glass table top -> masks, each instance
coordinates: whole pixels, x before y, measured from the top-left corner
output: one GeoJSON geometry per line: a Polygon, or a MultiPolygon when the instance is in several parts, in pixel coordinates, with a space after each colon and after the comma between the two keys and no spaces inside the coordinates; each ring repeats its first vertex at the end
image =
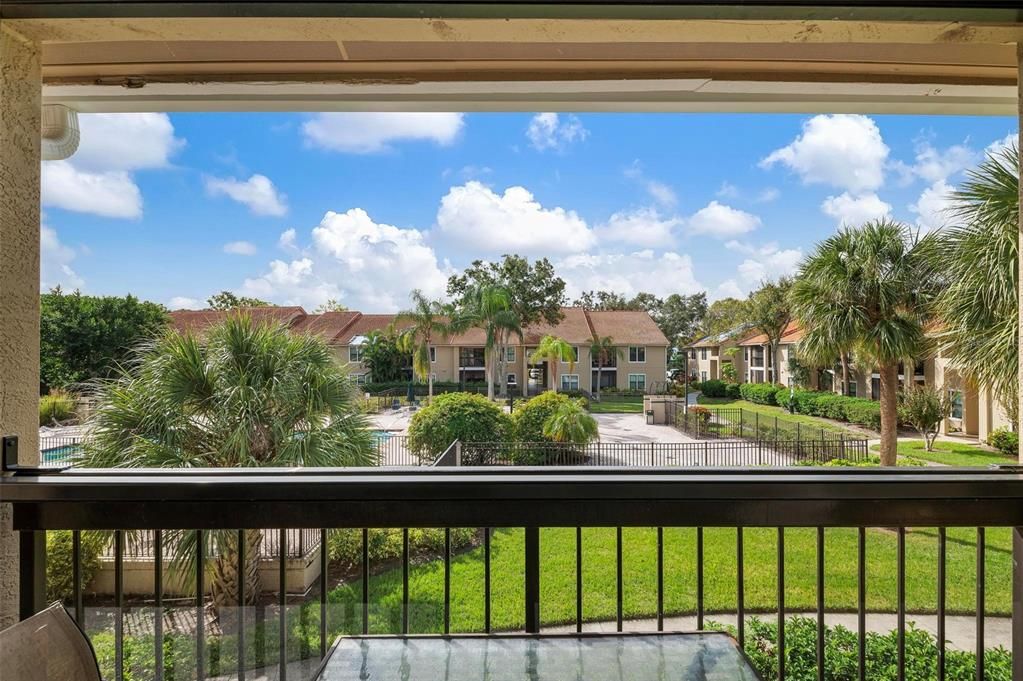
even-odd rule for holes
{"type": "Polygon", "coordinates": [[[754,681],[760,679],[732,638],[725,633],[702,632],[677,634],[594,634],[531,636],[520,635],[429,637],[345,637],[338,639],[316,678],[320,681],[687,681],[754,681]]]}

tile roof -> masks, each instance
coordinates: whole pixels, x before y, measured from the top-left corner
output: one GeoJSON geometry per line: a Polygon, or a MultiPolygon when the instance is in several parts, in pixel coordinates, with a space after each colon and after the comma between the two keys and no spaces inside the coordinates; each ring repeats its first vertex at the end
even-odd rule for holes
{"type": "Polygon", "coordinates": [[[599,337],[609,336],[617,341],[645,345],[668,345],[668,340],[649,314],[644,311],[633,311],[591,311],[587,313],[592,324],[594,332],[599,337]]]}
{"type": "Polygon", "coordinates": [[[227,318],[231,313],[240,313],[247,314],[257,323],[277,322],[290,327],[298,320],[306,316],[305,310],[299,306],[283,306],[281,307],[258,307],[238,308],[223,311],[215,310],[177,310],[170,313],[171,323],[174,329],[180,332],[190,331],[199,333],[227,318]]]}
{"type": "Polygon", "coordinates": [[[298,333],[304,333],[318,335],[329,341],[334,341],[356,320],[360,317],[361,313],[353,311],[344,311],[342,312],[327,312],[320,314],[305,315],[294,323],[292,330],[298,333]]]}

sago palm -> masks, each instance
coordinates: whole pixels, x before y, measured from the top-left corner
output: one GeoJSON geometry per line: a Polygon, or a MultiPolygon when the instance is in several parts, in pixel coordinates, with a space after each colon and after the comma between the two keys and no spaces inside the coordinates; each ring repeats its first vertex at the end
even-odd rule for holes
{"type": "Polygon", "coordinates": [[[584,445],[599,439],[599,430],[597,421],[593,418],[582,404],[582,400],[569,400],[557,408],[547,419],[544,423],[542,432],[545,437],[556,442],[578,445],[584,445]]]}
{"type": "Polygon", "coordinates": [[[450,331],[450,312],[439,302],[428,299],[419,289],[414,289],[410,296],[412,304],[411,308],[398,313],[395,319],[395,327],[404,327],[399,334],[399,346],[402,350],[411,354],[413,371],[416,377],[428,382],[428,398],[433,399],[433,376],[430,353],[434,341],[446,339],[450,331]]]}
{"type": "Polygon", "coordinates": [[[801,265],[790,295],[796,315],[805,327],[804,346],[851,348],[858,360],[877,369],[880,379],[881,437],[881,465],[891,466],[896,464],[898,392],[898,365],[924,355],[927,349],[924,328],[938,288],[934,257],[936,238],[933,234],[918,236],[899,223],[881,219],[856,228],[845,228],[819,244],[801,265]]]}
{"type": "Polygon", "coordinates": [[[956,224],[943,231],[938,257],[949,282],[939,298],[938,309],[941,325],[938,340],[943,355],[966,376],[978,384],[990,386],[1015,425],[1018,417],[1018,340],[1019,318],[1018,302],[1019,174],[1019,151],[1014,145],[990,155],[979,167],[968,172],[966,180],[953,195],[949,216],[956,224]]]}
{"type": "Polygon", "coordinates": [[[551,388],[557,393],[557,384],[556,380],[559,363],[564,362],[569,365],[569,374],[574,372],[576,359],[575,348],[561,337],[546,335],[541,340],[538,346],[529,359],[530,363],[537,364],[546,361],[550,370],[551,388]]]}
{"type": "MultiPolygon", "coordinates": [[[[247,316],[237,313],[200,336],[170,332],[139,351],[135,359],[119,370],[119,375],[96,385],[98,408],[88,424],[82,464],[87,467],[150,468],[203,468],[275,466],[366,466],[375,464],[375,449],[347,375],[329,347],[318,337],[292,334],[282,325],[257,325],[247,316]]],[[[237,573],[238,533],[233,531],[207,531],[204,550],[212,562],[211,588],[215,606],[236,605],[240,578],[237,573]]],[[[178,575],[193,576],[198,553],[194,531],[164,532],[164,538],[178,575]]],[[[247,600],[253,601],[259,596],[258,554],[262,539],[260,530],[247,530],[244,536],[249,569],[244,576],[247,600]]]]}
{"type": "Polygon", "coordinates": [[[600,383],[603,368],[614,358],[624,360],[624,352],[621,347],[616,346],[614,340],[611,336],[603,336],[605,337],[594,336],[591,341],[589,348],[591,357],[597,362],[598,374],[597,385],[593,387],[593,392],[598,402],[600,401],[600,383]]]}

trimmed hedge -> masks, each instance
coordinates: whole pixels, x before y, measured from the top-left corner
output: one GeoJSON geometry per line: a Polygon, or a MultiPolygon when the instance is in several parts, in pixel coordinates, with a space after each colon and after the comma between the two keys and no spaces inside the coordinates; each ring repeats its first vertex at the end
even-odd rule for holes
{"type": "Polygon", "coordinates": [[[720,380],[714,379],[705,381],[701,385],[701,390],[703,395],[714,398],[722,398],[727,397],[726,383],[720,380]]]}
{"type": "MultiPolygon", "coordinates": [[[[796,390],[792,397],[795,413],[848,422],[875,430],[880,430],[880,403],[868,399],[849,397],[828,392],[796,390]]],[[[788,389],[779,389],[776,394],[776,402],[784,407],[789,399],[788,389]]]]}
{"type": "Polygon", "coordinates": [[[776,398],[776,393],[780,386],[769,383],[745,383],[740,386],[740,394],[743,399],[757,404],[772,405],[777,405],[776,398]]]}
{"type": "Polygon", "coordinates": [[[741,398],[741,384],[737,383],[728,383],[725,387],[725,397],[731,399],[736,399],[736,400],[741,398]]]}

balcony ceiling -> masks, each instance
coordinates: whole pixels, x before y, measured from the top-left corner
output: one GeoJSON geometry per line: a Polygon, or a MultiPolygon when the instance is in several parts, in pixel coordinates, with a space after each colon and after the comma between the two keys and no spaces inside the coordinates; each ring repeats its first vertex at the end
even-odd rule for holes
{"type": "Polygon", "coordinates": [[[3,6],[4,26],[43,42],[43,71],[46,101],[67,103],[81,110],[356,110],[419,109],[502,110],[837,111],[1013,114],[1016,110],[1017,42],[1023,42],[1023,11],[1010,3],[976,3],[914,2],[910,8],[870,7],[871,3],[784,3],[546,4],[480,3],[476,4],[147,2],[43,2],[39,0],[7,0],[3,6]]]}

